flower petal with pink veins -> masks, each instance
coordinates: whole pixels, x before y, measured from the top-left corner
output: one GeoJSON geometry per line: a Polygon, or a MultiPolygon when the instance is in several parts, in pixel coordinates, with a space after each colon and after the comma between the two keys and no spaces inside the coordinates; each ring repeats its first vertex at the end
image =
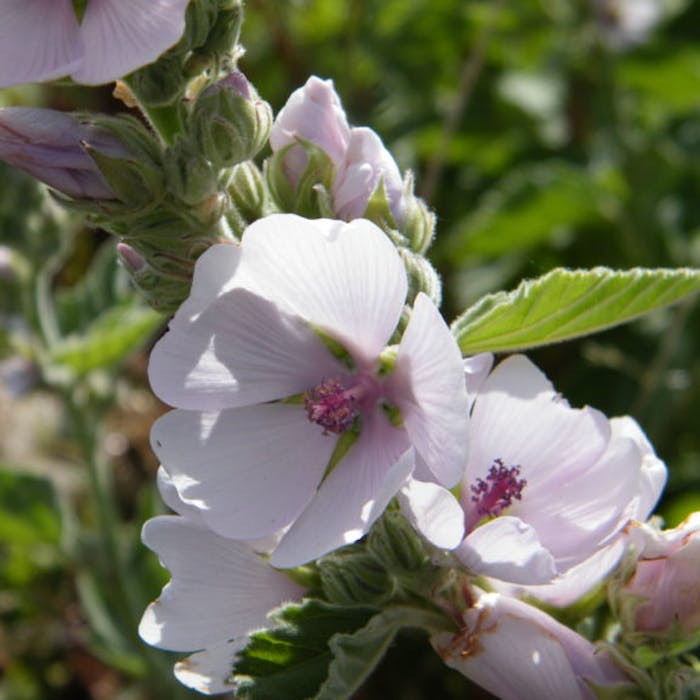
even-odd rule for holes
{"type": "Polygon", "coordinates": [[[83,48],[72,0],[1,0],[0,5],[0,88],[23,83],[53,80],[68,75],[80,65],[83,55],[83,48]]]}
{"type": "Polygon", "coordinates": [[[388,380],[390,385],[389,394],[397,405],[412,443],[432,472],[443,485],[451,488],[458,482],[463,473],[469,447],[469,420],[463,361],[457,345],[435,306],[425,294],[418,293],[409,323],[399,346],[395,370],[388,380]]]}
{"type": "Polygon", "coordinates": [[[399,503],[403,514],[422,536],[426,538],[430,543],[439,548],[451,550],[459,545],[464,535],[464,513],[456,498],[445,488],[437,484],[418,480],[410,477],[398,495],[399,503]]]}
{"type": "Polygon", "coordinates": [[[476,573],[515,583],[527,584],[546,583],[552,581],[557,573],[557,567],[551,554],[542,544],[535,529],[517,518],[509,516],[503,516],[494,519],[478,527],[466,537],[456,551],[457,556],[463,564],[476,573]]]}
{"type": "Polygon", "coordinates": [[[264,625],[269,611],[284,601],[299,598],[303,591],[288,578],[273,569],[245,543],[220,537],[201,525],[179,516],[157,516],[144,525],[142,539],[147,546],[157,553],[164,566],[171,572],[172,578],[156,601],[147,608],[139,627],[139,634],[148,644],[175,651],[190,651],[205,648],[248,633],[264,625]]]}
{"type": "Polygon", "coordinates": [[[149,378],[153,391],[164,401],[174,406],[188,409],[209,410],[232,408],[283,398],[310,390],[324,377],[337,375],[343,368],[304,320],[280,310],[275,304],[244,289],[232,289],[217,298],[190,323],[181,317],[172,323],[169,331],[157,344],[152,353],[149,368],[149,378]]]}
{"type": "Polygon", "coordinates": [[[84,49],[84,59],[81,64],[72,74],[73,79],[83,84],[98,84],[110,82],[126,75],[143,66],[151,63],[179,40],[185,30],[185,13],[189,0],[89,0],[80,28],[84,49]]]}
{"type": "Polygon", "coordinates": [[[210,528],[223,536],[244,539],[254,539],[274,533],[297,517],[314,495],[336,441],[322,433],[318,426],[309,422],[303,408],[298,405],[265,404],[257,406],[212,413],[178,410],[172,411],[155,422],[151,435],[152,447],[165,466],[180,497],[185,503],[199,508],[201,516],[210,528]]]}
{"type": "Polygon", "coordinates": [[[366,534],[413,470],[413,456],[404,433],[386,424],[382,425],[383,416],[377,416],[370,426],[364,426],[360,436],[337,466],[323,482],[310,504],[285,535],[269,560],[272,565],[281,568],[288,568],[306,563],[338,548],[356,541],[366,534]]]}
{"type": "Polygon", "coordinates": [[[357,361],[374,362],[395,330],[406,299],[407,279],[403,264],[394,246],[378,227],[366,220],[356,220],[349,223],[324,219],[308,220],[292,215],[272,215],[256,221],[243,233],[242,246],[247,288],[330,334],[336,340],[343,343],[357,361]]]}

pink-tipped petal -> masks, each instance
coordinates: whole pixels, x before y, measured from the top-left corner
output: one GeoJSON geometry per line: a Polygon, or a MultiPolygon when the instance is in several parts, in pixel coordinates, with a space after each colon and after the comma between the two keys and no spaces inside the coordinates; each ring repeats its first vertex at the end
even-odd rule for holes
{"type": "Polygon", "coordinates": [[[162,417],[154,424],[151,435],[152,447],[165,466],[180,497],[185,503],[199,508],[203,519],[211,529],[223,536],[245,539],[254,539],[274,533],[298,516],[313,496],[335,444],[335,439],[322,433],[318,426],[309,422],[303,408],[299,405],[265,404],[212,414],[175,410],[162,417]]]}
{"type": "Polygon", "coordinates": [[[548,583],[554,579],[557,573],[556,564],[550,552],[542,544],[535,529],[515,517],[503,516],[494,519],[479,527],[468,535],[457,550],[457,556],[463,564],[476,573],[515,583],[528,584],[548,583]]]}
{"type": "Polygon", "coordinates": [[[185,11],[189,0],[89,0],[80,29],[84,47],[84,61],[72,74],[75,81],[85,84],[97,84],[109,82],[125,76],[138,68],[151,63],[178,41],[185,29],[185,11]]]}
{"type": "Polygon", "coordinates": [[[414,478],[409,478],[406,484],[398,494],[398,498],[402,512],[406,518],[422,536],[438,548],[451,550],[459,545],[464,535],[464,513],[459,503],[449,491],[438,484],[420,481],[414,478]]]}
{"type": "Polygon", "coordinates": [[[364,126],[351,129],[347,151],[336,175],[333,186],[334,210],[339,217],[348,221],[363,216],[370,200],[381,182],[395,220],[400,225],[404,218],[403,183],[399,169],[394,159],[377,134],[371,129],[364,126]]]}
{"type": "Polygon", "coordinates": [[[629,681],[605,653],[599,651],[587,640],[539,610],[522,602],[492,593],[483,593],[464,615],[464,627],[458,635],[445,634],[433,636],[430,641],[446,663],[502,700],[592,700],[596,697],[586,682],[604,686],[623,684],[629,681]]]}
{"type": "MultiPolygon", "coordinates": [[[[330,158],[337,164],[341,162],[344,156],[350,136],[350,128],[339,98],[334,89],[332,80],[324,80],[312,75],[303,87],[294,91],[276,118],[270,134],[270,146],[276,151],[301,139],[311,142],[327,153],[330,158]]],[[[295,182],[304,166],[304,159],[297,159],[297,165],[290,174],[295,182]]]]}
{"type": "Polygon", "coordinates": [[[289,568],[309,562],[333,550],[356,541],[366,534],[413,470],[413,457],[403,432],[387,426],[371,425],[364,428],[357,441],[325,480],[307,508],[291,527],[269,560],[272,565],[281,568],[289,568]]]}
{"type": "Polygon", "coordinates": [[[406,297],[407,281],[404,267],[394,246],[378,227],[366,220],[357,220],[350,223],[321,219],[311,220],[285,214],[268,216],[253,223],[243,234],[243,264],[246,268],[246,287],[320,328],[345,345],[357,361],[374,362],[396,328],[406,297]]]}
{"type": "Polygon", "coordinates": [[[432,472],[442,484],[448,487],[454,486],[463,475],[469,446],[468,432],[469,426],[468,406],[462,358],[456,343],[435,306],[425,294],[421,293],[416,298],[412,315],[400,344],[394,373],[390,380],[390,396],[397,404],[412,443],[432,472]]]}
{"type": "Polygon", "coordinates": [[[71,0],[3,0],[0,4],[0,88],[23,83],[53,80],[68,75],[79,66],[83,58],[83,48],[79,32],[79,28],[71,0]]]}
{"type": "Polygon", "coordinates": [[[181,316],[154,348],[149,365],[149,379],[153,390],[164,402],[177,407],[200,410],[213,410],[237,407],[283,398],[309,390],[325,377],[337,374],[342,368],[317,336],[302,319],[281,311],[275,304],[244,289],[233,289],[219,297],[192,321],[187,324],[181,316]]]}

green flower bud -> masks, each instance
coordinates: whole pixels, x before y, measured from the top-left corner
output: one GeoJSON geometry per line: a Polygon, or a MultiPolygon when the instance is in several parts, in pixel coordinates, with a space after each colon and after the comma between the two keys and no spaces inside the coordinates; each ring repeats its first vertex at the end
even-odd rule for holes
{"type": "Polygon", "coordinates": [[[331,602],[346,605],[365,604],[381,606],[391,600],[395,592],[395,581],[379,560],[371,553],[365,550],[363,545],[342,550],[323,557],[318,564],[324,593],[331,602]]]}
{"type": "Polygon", "coordinates": [[[269,189],[276,203],[282,211],[291,212],[310,218],[325,217],[336,218],[333,209],[331,191],[335,169],[334,163],[325,151],[308,141],[298,139],[306,154],[306,161],[303,169],[292,178],[288,171],[287,154],[297,147],[298,143],[290,144],[275,152],[265,161],[264,172],[269,189]]]}
{"type": "Polygon", "coordinates": [[[194,205],[217,194],[219,184],[218,171],[205,157],[194,149],[190,143],[178,137],[173,145],[165,152],[164,167],[168,191],[185,204],[194,205]]]}
{"type": "Polygon", "coordinates": [[[403,198],[404,208],[403,220],[400,230],[406,237],[412,250],[419,254],[425,253],[431,244],[434,237],[436,220],[435,214],[429,210],[425,202],[413,194],[413,181],[411,173],[406,175],[405,190],[403,198]]]}
{"type": "Polygon", "coordinates": [[[373,527],[368,536],[368,549],[393,573],[397,575],[406,574],[419,571],[428,566],[430,561],[422,539],[399,511],[386,511],[373,527]]]}
{"type": "Polygon", "coordinates": [[[250,222],[279,211],[272,201],[261,171],[252,161],[245,161],[235,166],[231,172],[231,178],[228,189],[228,194],[242,215],[250,222]]]}
{"type": "Polygon", "coordinates": [[[428,295],[435,305],[439,308],[442,298],[441,280],[437,272],[430,262],[422,255],[418,254],[407,248],[398,247],[398,251],[403,261],[408,275],[409,291],[407,297],[407,303],[411,304],[419,292],[423,292],[428,295]]]}
{"type": "Polygon", "coordinates": [[[205,90],[198,96],[191,118],[191,137],[201,153],[218,169],[232,166],[254,157],[266,144],[272,123],[272,112],[270,106],[259,97],[244,75],[238,71],[234,71],[225,78],[205,90]]]}

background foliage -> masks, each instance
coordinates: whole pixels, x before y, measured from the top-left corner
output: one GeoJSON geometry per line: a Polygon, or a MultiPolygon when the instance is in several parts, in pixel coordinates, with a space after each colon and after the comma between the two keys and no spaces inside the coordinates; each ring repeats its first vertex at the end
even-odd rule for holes
{"type": "MultiPolygon", "coordinates": [[[[401,165],[414,171],[418,190],[438,212],[438,235],[430,256],[444,277],[443,313],[449,321],[486,293],[514,289],[523,278],[540,276],[554,267],[700,266],[700,2],[668,1],[665,21],[645,43],[623,52],[606,49],[587,0],[414,0],[249,0],[242,38],[248,51],[240,66],[276,111],[310,74],[333,78],[353,125],[369,124],[380,134],[401,165]]],[[[147,348],[162,322],[132,294],[114,260],[113,241],[56,208],[30,180],[3,167],[0,176],[0,252],[13,263],[0,262],[0,347],[4,385],[0,408],[0,700],[155,698],[195,697],[169,680],[173,657],[144,647],[134,628],[147,601],[156,596],[166,576],[138,539],[140,524],[160,508],[153,488],[156,465],[146,442],[149,423],[163,408],[149,395],[144,374],[147,348]],[[111,481],[116,497],[112,505],[95,502],[94,479],[111,481]],[[75,537],[74,513],[94,527],[94,537],[75,537]],[[57,305],[56,328],[41,313],[42,298],[57,305]],[[104,547],[114,547],[124,570],[111,572],[104,547]],[[112,541],[97,537],[107,524],[112,541]]],[[[673,526],[690,510],[700,510],[700,309],[693,299],[628,325],[583,340],[539,349],[531,355],[573,405],[591,404],[611,415],[633,414],[670,468],[670,484],[659,512],[673,526]]],[[[420,637],[405,634],[358,698],[466,698],[469,682],[447,670],[420,637]]],[[[35,104],[61,109],[122,110],[106,88],[95,91],[63,84],[1,91],[0,104],[35,104]]]]}

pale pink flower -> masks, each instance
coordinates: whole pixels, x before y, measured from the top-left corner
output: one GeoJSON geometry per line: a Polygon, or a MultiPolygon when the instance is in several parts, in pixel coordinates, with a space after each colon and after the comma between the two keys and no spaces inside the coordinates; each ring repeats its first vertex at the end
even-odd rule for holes
{"type": "Polygon", "coordinates": [[[598,650],[589,641],[540,610],[515,599],[495,593],[486,593],[473,589],[476,600],[463,614],[463,627],[456,635],[444,633],[431,637],[431,643],[446,664],[502,700],[592,700],[596,697],[589,684],[606,687],[629,684],[628,680],[607,654],[598,650]]]}
{"type": "Polygon", "coordinates": [[[147,643],[166,650],[186,652],[197,652],[175,665],[175,675],[185,685],[206,694],[228,693],[235,688],[230,678],[235,656],[247,643],[249,633],[267,625],[267,613],[283,603],[301,598],[303,590],[269,564],[249,543],[222,538],[209,530],[199,518],[196,510],[179,501],[168,475],[161,470],[158,483],[165,501],[183,515],[159,516],[145,522],[142,533],[143,542],[158,555],[164,567],[170,570],[172,579],[164,588],[159,598],[148,606],[140,622],[139,634],[147,643]]]}
{"type": "Polygon", "coordinates": [[[185,11],[189,0],[88,0],[82,21],[78,21],[72,0],[3,0],[0,4],[0,87],[30,82],[49,81],[69,75],[78,83],[95,84],[110,82],[156,60],[159,55],[178,41],[185,28],[185,11]]]}
{"type": "Polygon", "coordinates": [[[273,565],[285,568],[304,563],[364,536],[413,469],[413,447],[437,481],[452,487],[460,477],[467,450],[467,402],[460,353],[441,316],[426,295],[419,294],[389,372],[379,358],[396,329],[405,301],[408,282],[399,254],[378,227],[367,221],[308,220],[292,215],[275,215],[256,222],[244,232],[241,246],[214,245],[197,261],[191,295],[172,320],[169,331],[153,350],[149,371],[155,394],[178,409],[159,419],[152,430],[152,443],[184,502],[198,508],[208,526],[223,536],[250,540],[290,526],[271,558],[273,565]],[[330,351],[338,345],[345,349],[345,356],[330,351]]]}
{"type": "Polygon", "coordinates": [[[397,164],[376,133],[367,127],[350,128],[340,100],[331,81],[312,76],[304,86],[294,91],[275,119],[270,135],[270,144],[274,153],[288,146],[289,149],[284,155],[283,168],[287,178],[293,186],[297,185],[309,159],[301,142],[309,142],[326,153],[334,165],[332,192],[335,215],[345,220],[351,220],[363,216],[373,195],[381,184],[384,188],[389,206],[398,225],[403,222],[405,212],[404,185],[397,164]]]}
{"type": "MultiPolygon", "coordinates": [[[[453,550],[464,565],[477,573],[503,581],[530,586],[550,583],[602,552],[614,551],[614,561],[606,561],[606,574],[619,559],[625,549],[617,543],[629,521],[652,510],[665,481],[666,471],[631,418],[608,420],[603,414],[591,408],[573,409],[554,390],[544,375],[525,357],[515,355],[500,363],[486,379],[482,380],[484,366],[480,358],[473,380],[478,387],[471,407],[470,442],[458,500],[438,485],[413,478],[403,489],[400,497],[404,511],[420,532],[436,546],[453,550]]],[[[600,574],[600,560],[595,571],[600,574]]]]}
{"type": "Polygon", "coordinates": [[[649,525],[640,526],[638,533],[642,539],[641,549],[634,574],[621,591],[623,595],[630,594],[636,598],[632,626],[635,631],[650,633],[700,633],[700,513],[693,513],[675,528],[661,531],[649,525]]]}

